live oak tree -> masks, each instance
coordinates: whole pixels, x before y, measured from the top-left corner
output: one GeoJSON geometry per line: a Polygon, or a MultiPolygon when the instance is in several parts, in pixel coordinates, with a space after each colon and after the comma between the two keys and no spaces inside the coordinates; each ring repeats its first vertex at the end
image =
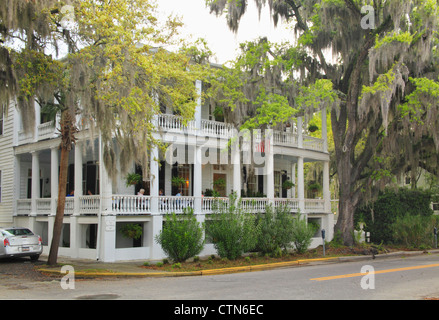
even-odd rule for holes
{"type": "Polygon", "coordinates": [[[56,264],[65,204],[68,155],[75,143],[78,130],[87,128],[92,136],[98,130],[103,144],[104,164],[112,178],[116,175],[116,151],[118,147],[121,170],[125,172],[133,161],[145,168],[144,179],[148,176],[148,169],[150,161],[150,147],[159,143],[152,135],[156,128],[154,120],[161,112],[161,106],[165,105],[173,109],[186,122],[193,117],[198,94],[195,87],[195,80],[202,79],[207,64],[191,64],[193,54],[202,52],[178,39],[178,30],[182,24],[178,19],[171,17],[164,21],[157,21],[156,4],[148,0],[118,0],[54,1],[2,0],[0,4],[0,24],[2,35],[0,65],[2,87],[0,93],[3,100],[15,99],[23,120],[24,129],[29,130],[35,126],[34,101],[40,104],[43,109],[53,114],[61,113],[60,126],[61,148],[58,203],[48,264],[56,264]],[[171,45],[181,45],[181,52],[172,52],[165,49],[171,45]]]}
{"type": "MultiPolygon", "coordinates": [[[[275,24],[281,19],[288,21],[295,33],[295,38],[284,47],[283,64],[286,68],[281,82],[270,84],[271,93],[275,90],[288,99],[287,109],[296,109],[298,114],[324,106],[330,108],[335,154],[335,166],[339,187],[339,215],[336,228],[341,234],[345,244],[352,244],[353,218],[355,209],[361,201],[372,198],[379,190],[401,172],[410,171],[414,174],[421,167],[437,175],[439,163],[438,70],[438,3],[434,0],[368,0],[254,0],[260,11],[263,6],[268,5],[275,24]],[[293,95],[284,95],[285,84],[289,87],[293,95]],[[285,76],[297,71],[292,77],[285,76]]],[[[247,0],[207,0],[206,4],[218,15],[226,12],[227,23],[231,30],[237,31],[240,19],[246,12],[247,0]]],[[[251,81],[260,77],[269,78],[272,74],[254,73],[255,77],[247,80],[246,85],[254,84],[260,98],[261,80],[251,81]]],[[[238,109],[246,94],[228,103],[238,109]]],[[[264,100],[269,106],[273,102],[272,96],[264,100]]],[[[255,57],[251,50],[247,50],[249,56],[255,57]]],[[[255,66],[263,60],[254,59],[255,66]]]]}

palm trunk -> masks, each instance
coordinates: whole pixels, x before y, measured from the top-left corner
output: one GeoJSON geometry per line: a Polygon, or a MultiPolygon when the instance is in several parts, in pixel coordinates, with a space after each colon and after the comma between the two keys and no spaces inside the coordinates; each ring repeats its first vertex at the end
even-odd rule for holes
{"type": "Polygon", "coordinates": [[[69,150],[65,147],[61,147],[60,171],[59,180],[58,200],[53,230],[53,234],[48,260],[48,265],[53,265],[57,263],[58,252],[61,235],[62,231],[64,211],[65,207],[66,195],[66,189],[68,169],[69,150]]]}
{"type": "Polygon", "coordinates": [[[75,139],[74,135],[77,131],[73,121],[74,119],[68,110],[62,111],[61,120],[61,142],[60,147],[61,151],[60,168],[59,180],[58,201],[53,231],[53,235],[48,258],[47,265],[53,265],[57,263],[58,251],[62,230],[66,196],[66,192],[68,169],[68,164],[69,154],[75,139]]]}

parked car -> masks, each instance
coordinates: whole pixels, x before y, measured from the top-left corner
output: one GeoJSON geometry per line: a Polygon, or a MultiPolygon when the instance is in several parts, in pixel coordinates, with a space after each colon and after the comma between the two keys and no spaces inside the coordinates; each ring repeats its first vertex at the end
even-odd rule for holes
{"type": "Polygon", "coordinates": [[[31,260],[37,260],[42,252],[43,249],[41,236],[35,234],[30,230],[26,228],[20,227],[0,227],[0,258],[9,257],[30,256],[31,260]]]}

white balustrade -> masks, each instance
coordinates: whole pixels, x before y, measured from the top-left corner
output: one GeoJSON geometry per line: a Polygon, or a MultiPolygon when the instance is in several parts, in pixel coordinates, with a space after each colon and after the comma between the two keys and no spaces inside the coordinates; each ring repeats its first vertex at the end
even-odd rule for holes
{"type": "Polygon", "coordinates": [[[273,134],[273,141],[275,145],[281,145],[286,146],[297,147],[298,145],[298,138],[297,134],[296,134],[289,132],[274,131],[273,134]]]}
{"type": "Polygon", "coordinates": [[[31,212],[31,199],[18,199],[17,202],[17,215],[29,215],[31,212]]]}
{"type": "Polygon", "coordinates": [[[151,203],[151,197],[147,196],[127,195],[112,195],[112,212],[119,214],[145,214],[150,213],[151,203]]]}
{"type": "Polygon", "coordinates": [[[49,215],[51,212],[51,199],[49,198],[39,198],[41,199],[36,199],[37,216],[38,215],[49,215]]]}
{"type": "Polygon", "coordinates": [[[231,124],[220,122],[208,120],[201,120],[201,130],[202,134],[205,134],[209,136],[217,136],[225,138],[230,138],[233,134],[233,127],[231,124]]]}
{"type": "MultiPolygon", "coordinates": [[[[183,213],[186,208],[194,208],[196,198],[191,196],[162,196],[155,198],[148,196],[126,195],[112,195],[112,212],[119,215],[151,214],[151,201],[158,200],[158,213],[162,214],[174,212],[178,214],[183,213]]],[[[241,208],[243,212],[260,213],[265,212],[266,206],[270,204],[275,208],[283,206],[289,208],[290,212],[298,212],[299,206],[299,200],[294,198],[277,198],[273,199],[263,198],[241,198],[241,208]]],[[[99,214],[101,197],[100,195],[95,195],[91,196],[79,196],[79,214],[99,214]]],[[[201,213],[206,214],[214,213],[219,208],[227,208],[230,200],[226,197],[203,197],[201,203],[201,213]]],[[[305,199],[305,211],[309,213],[324,213],[325,203],[324,199],[305,199]]],[[[51,198],[36,199],[37,215],[47,215],[51,213],[51,198]]],[[[28,215],[31,213],[32,203],[32,199],[19,199],[17,202],[17,215],[28,215]]],[[[74,197],[66,197],[64,215],[72,215],[74,212],[74,197]]],[[[200,212],[195,212],[195,214],[199,214],[200,212]]]]}
{"type": "Polygon", "coordinates": [[[267,206],[269,202],[267,198],[242,198],[241,201],[241,207],[243,211],[248,212],[256,213],[261,212],[265,212],[266,204],[267,206]]]}
{"type": "Polygon", "coordinates": [[[274,200],[274,206],[275,208],[282,207],[288,207],[290,210],[290,212],[297,212],[299,207],[299,201],[298,199],[290,198],[277,198],[275,199],[274,200]]]}
{"type": "Polygon", "coordinates": [[[79,210],[80,214],[98,214],[100,209],[100,195],[88,195],[86,196],[81,196],[79,197],[80,201],[79,202],[80,206],[79,210]]]}
{"type": "Polygon", "coordinates": [[[48,139],[54,136],[55,132],[55,128],[54,121],[51,121],[41,124],[38,125],[38,140],[48,139]]]}
{"type": "Polygon", "coordinates": [[[216,209],[224,207],[228,207],[229,199],[226,197],[203,197],[202,202],[202,209],[203,213],[213,213],[216,209]]]}
{"type": "Polygon", "coordinates": [[[303,148],[317,151],[323,151],[324,140],[319,138],[311,137],[312,136],[303,135],[303,148]]]}
{"type": "Polygon", "coordinates": [[[161,196],[159,197],[158,198],[158,208],[160,213],[183,213],[185,208],[194,208],[195,197],[185,196],[161,196]]]}
{"type": "Polygon", "coordinates": [[[325,203],[324,199],[305,199],[305,210],[309,212],[324,212],[325,203]]]}
{"type": "Polygon", "coordinates": [[[182,117],[170,114],[160,114],[157,118],[157,123],[158,127],[166,131],[176,131],[180,132],[186,129],[189,130],[194,130],[195,125],[195,121],[188,121],[186,125],[185,124],[182,117]]]}

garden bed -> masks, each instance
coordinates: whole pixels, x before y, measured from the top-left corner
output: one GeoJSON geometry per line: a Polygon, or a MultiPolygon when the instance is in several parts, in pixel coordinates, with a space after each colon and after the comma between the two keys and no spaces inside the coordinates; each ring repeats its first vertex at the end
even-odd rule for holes
{"type": "Polygon", "coordinates": [[[388,247],[368,245],[361,245],[356,247],[336,246],[327,246],[325,249],[325,255],[323,255],[323,248],[322,246],[309,250],[304,254],[290,253],[285,254],[279,257],[274,257],[267,255],[262,256],[257,253],[252,253],[234,260],[230,260],[226,258],[222,258],[213,255],[208,257],[191,259],[181,263],[177,263],[167,262],[167,259],[163,260],[166,262],[152,263],[146,263],[141,267],[148,270],[175,272],[182,272],[215,269],[238,267],[292,261],[307,259],[313,259],[346,256],[368,255],[407,250],[400,247],[388,247]]]}

